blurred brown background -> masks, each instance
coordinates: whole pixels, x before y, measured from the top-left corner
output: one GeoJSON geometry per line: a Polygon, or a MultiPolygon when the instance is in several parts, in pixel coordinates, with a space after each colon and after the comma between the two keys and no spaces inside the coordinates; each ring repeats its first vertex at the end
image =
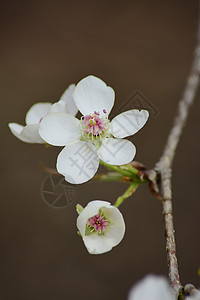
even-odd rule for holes
{"type": "MultiPolygon", "coordinates": [[[[116,101],[113,116],[135,90],[140,90],[159,112],[154,118],[153,114],[148,123],[133,139],[137,147],[136,160],[141,161],[149,167],[153,166],[160,156],[176,110],[176,106],[185,84],[192,60],[195,44],[197,21],[197,1],[149,1],[145,0],[121,1],[50,1],[1,1],[0,18],[1,41],[0,54],[1,132],[1,207],[0,211],[1,235],[0,257],[1,263],[0,300],[60,300],[69,299],[96,300],[125,299],[132,284],[148,273],[167,274],[164,233],[161,204],[149,192],[146,186],[141,187],[136,194],[122,205],[121,210],[125,218],[127,228],[125,237],[122,242],[109,253],[97,256],[89,255],[76,231],[76,217],[75,204],[79,202],[83,205],[94,199],[102,199],[114,202],[127,186],[123,184],[91,182],[79,186],[75,199],[68,207],[61,209],[54,208],[46,204],[41,197],[41,186],[46,177],[37,163],[41,160],[50,167],[54,167],[60,148],[45,149],[43,145],[33,145],[22,143],[11,134],[7,126],[8,122],[14,121],[24,125],[25,114],[32,104],[39,101],[55,102],[70,83],[76,83],[85,76],[92,74],[98,76],[115,89],[116,101]]],[[[200,279],[197,272],[200,263],[200,239],[199,155],[200,151],[199,132],[200,93],[199,92],[191,110],[187,126],[178,148],[174,164],[173,179],[174,208],[178,258],[182,284],[190,282],[200,287],[200,279]]]]}

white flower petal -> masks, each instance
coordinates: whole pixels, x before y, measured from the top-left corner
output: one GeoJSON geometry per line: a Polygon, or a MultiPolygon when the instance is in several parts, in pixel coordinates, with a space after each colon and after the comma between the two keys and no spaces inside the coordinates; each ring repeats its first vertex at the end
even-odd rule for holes
{"type": "Polygon", "coordinates": [[[200,291],[198,291],[200,290],[196,291],[195,295],[193,295],[189,297],[185,298],[188,300],[200,300],[200,291]]]}
{"type": "Polygon", "coordinates": [[[175,296],[174,298],[173,296],[168,283],[166,279],[162,276],[148,275],[142,280],[133,287],[129,294],[128,300],[144,300],[148,299],[149,300],[175,300],[175,296]]]}
{"type": "Polygon", "coordinates": [[[110,241],[112,241],[112,247],[113,247],[119,244],[123,238],[125,233],[125,223],[122,215],[118,208],[117,208],[113,206],[109,206],[111,207],[103,207],[102,210],[106,217],[109,219],[110,223],[106,231],[106,237],[109,238],[110,241]]]}
{"type": "Polygon", "coordinates": [[[114,104],[114,100],[115,94],[113,89],[105,84],[102,80],[94,76],[88,76],[80,81],[77,85],[74,92],[74,99],[75,103],[79,110],[83,115],[88,115],[95,112],[96,111],[100,113],[100,115],[104,115],[103,110],[104,109],[105,109],[107,114],[109,114],[114,104]]]}
{"type": "Polygon", "coordinates": [[[65,102],[61,101],[54,103],[51,107],[49,111],[49,115],[50,113],[63,112],[67,112],[67,104],[65,102]]]}
{"type": "Polygon", "coordinates": [[[77,114],[78,110],[78,109],[74,101],[73,95],[75,88],[75,84],[71,84],[64,92],[60,98],[60,101],[58,102],[62,101],[66,104],[67,108],[67,112],[74,116],[77,114]]]}
{"type": "Polygon", "coordinates": [[[59,173],[65,176],[65,180],[73,184],[78,184],[83,183],[91,179],[97,171],[99,164],[99,159],[97,153],[96,147],[92,143],[83,141],[79,141],[72,144],[68,145],[62,150],[58,156],[57,161],[57,169],[59,173]]]}
{"type": "Polygon", "coordinates": [[[39,127],[39,124],[31,124],[26,126],[25,126],[20,135],[21,135],[21,137],[26,139],[30,139],[30,142],[35,143],[45,143],[45,142],[40,136],[38,131],[39,127]]]}
{"type": "Polygon", "coordinates": [[[128,163],[132,161],[136,153],[136,149],[132,142],[128,141],[129,140],[111,138],[108,138],[104,139],[98,151],[99,158],[103,161],[109,164],[116,165],[123,165],[128,163]]]}
{"type": "Polygon", "coordinates": [[[45,102],[43,103],[37,103],[32,106],[28,111],[26,115],[26,116],[25,120],[27,125],[34,124],[39,124],[39,123],[43,117],[47,115],[52,105],[52,103],[45,102]]]}
{"type": "Polygon", "coordinates": [[[113,248],[112,242],[109,238],[104,235],[105,236],[99,236],[96,234],[89,236],[85,236],[83,237],[83,241],[87,249],[90,254],[101,254],[105,253],[109,251],[113,248]]]}
{"type": "Polygon", "coordinates": [[[125,231],[125,225],[123,217],[118,208],[113,206],[108,202],[99,200],[90,201],[80,214],[77,219],[77,226],[87,249],[90,254],[101,254],[109,251],[121,241],[124,235],[125,231]],[[110,222],[106,229],[103,236],[96,233],[88,234],[90,235],[85,235],[86,226],[88,219],[98,214],[100,209],[104,213],[105,217],[109,219],[110,222]]]}
{"type": "Polygon", "coordinates": [[[29,138],[31,137],[25,137],[21,136],[21,133],[24,128],[25,127],[21,125],[16,123],[9,123],[8,125],[10,129],[13,134],[14,135],[19,139],[24,142],[29,143],[33,143],[31,139],[29,138]]]}
{"type": "Polygon", "coordinates": [[[110,125],[111,131],[111,132],[114,136],[115,137],[119,138],[123,138],[134,134],[140,130],[145,124],[147,121],[149,116],[149,112],[146,110],[138,110],[134,109],[122,113],[118,115],[112,120],[110,125]]]}
{"type": "Polygon", "coordinates": [[[69,114],[65,113],[57,112],[58,113],[53,113],[49,114],[45,117],[43,119],[40,124],[39,129],[39,133],[42,138],[48,143],[55,146],[64,146],[80,138],[81,134],[80,127],[80,121],[74,117],[69,114]]]}

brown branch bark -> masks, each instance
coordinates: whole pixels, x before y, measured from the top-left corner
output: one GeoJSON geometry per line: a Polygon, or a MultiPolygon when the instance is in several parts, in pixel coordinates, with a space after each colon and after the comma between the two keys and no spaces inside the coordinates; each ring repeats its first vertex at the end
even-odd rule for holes
{"type": "Polygon", "coordinates": [[[169,277],[170,283],[176,294],[182,286],[180,281],[176,253],[176,249],[173,220],[172,203],[172,189],[171,185],[172,169],[172,165],[178,143],[188,116],[189,109],[193,102],[198,88],[199,83],[200,65],[200,22],[199,20],[198,33],[198,38],[197,45],[195,50],[193,62],[191,70],[184,90],[183,95],[179,102],[178,106],[178,110],[174,122],[174,124],[169,134],[165,148],[162,156],[159,161],[156,165],[155,169],[160,175],[162,194],[163,212],[165,225],[166,245],[167,258],[168,262],[169,277]]]}

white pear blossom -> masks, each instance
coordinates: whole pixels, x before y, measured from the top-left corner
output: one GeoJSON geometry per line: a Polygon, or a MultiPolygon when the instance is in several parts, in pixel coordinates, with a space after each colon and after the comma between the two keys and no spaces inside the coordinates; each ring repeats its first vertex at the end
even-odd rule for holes
{"type": "MultiPolygon", "coordinates": [[[[177,299],[169,285],[169,284],[166,278],[162,276],[154,275],[148,275],[140,281],[135,285],[134,285],[130,291],[128,296],[128,300],[147,300],[145,299],[152,300],[175,300],[177,299]]],[[[195,295],[187,297],[187,300],[200,300],[200,292],[196,289],[195,294],[195,295]]]]}
{"type": "Polygon", "coordinates": [[[74,116],[77,114],[78,110],[74,102],[73,97],[73,93],[75,88],[75,84],[71,84],[64,92],[61,97],[59,101],[53,104],[46,102],[42,102],[34,104],[28,111],[26,115],[25,121],[26,125],[25,126],[15,123],[9,123],[8,125],[12,133],[19,139],[24,142],[29,143],[46,143],[40,136],[38,132],[39,124],[44,117],[48,114],[58,112],[66,112],[74,116]]]}
{"type": "Polygon", "coordinates": [[[166,278],[162,276],[148,275],[147,276],[134,286],[133,287],[130,292],[127,300],[176,300],[174,295],[173,295],[166,278]]]}
{"type": "Polygon", "coordinates": [[[81,209],[82,211],[80,212],[80,204],[77,210],[80,214],[77,219],[77,226],[80,234],[87,249],[90,254],[101,254],[110,251],[114,246],[118,245],[123,238],[125,233],[125,225],[123,217],[119,209],[113,206],[109,202],[98,200],[94,200],[89,202],[86,207],[81,209]]]}
{"type": "Polygon", "coordinates": [[[94,76],[88,76],[80,81],[75,88],[73,96],[76,106],[83,115],[80,120],[66,113],[53,113],[46,116],[41,122],[39,128],[39,135],[48,143],[55,146],[66,146],[57,157],[57,169],[59,173],[65,176],[66,181],[77,184],[85,182],[91,179],[97,171],[100,160],[113,165],[122,165],[132,161],[136,153],[136,149],[133,143],[123,138],[134,134],[142,128],[150,115],[147,110],[141,110],[133,109],[122,113],[117,116],[111,121],[107,118],[114,104],[114,100],[115,94],[113,89],[105,84],[102,80],[94,76]]]}

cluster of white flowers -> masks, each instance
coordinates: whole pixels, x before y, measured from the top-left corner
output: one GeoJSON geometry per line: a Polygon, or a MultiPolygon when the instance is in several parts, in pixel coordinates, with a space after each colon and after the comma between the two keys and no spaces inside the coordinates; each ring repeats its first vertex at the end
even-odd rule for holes
{"type": "Polygon", "coordinates": [[[26,114],[26,126],[22,126],[16,123],[9,123],[9,127],[14,135],[21,140],[28,143],[47,143],[54,146],[65,146],[58,156],[57,161],[57,171],[65,177],[66,181],[75,184],[80,184],[89,180],[94,176],[98,169],[100,160],[113,165],[121,165],[126,164],[133,160],[136,153],[136,149],[133,143],[123,138],[134,134],[142,128],[150,115],[147,110],[140,110],[135,109],[129,110],[118,115],[111,121],[107,118],[114,104],[114,100],[115,94],[113,89],[105,84],[101,79],[93,76],[88,76],[80,81],[77,85],[71,85],[64,93],[59,101],[53,104],[49,103],[40,103],[34,104],[26,114]],[[79,110],[83,116],[78,120],[75,116],[79,110]]]}
{"type": "MultiPolygon", "coordinates": [[[[149,116],[148,110],[143,110],[132,109],[121,113],[109,121],[109,115],[114,104],[115,93],[113,89],[105,84],[102,80],[94,76],[88,76],[75,85],[71,84],[61,97],[59,101],[53,104],[49,103],[37,103],[33,105],[27,113],[25,118],[26,126],[23,126],[16,123],[9,123],[9,127],[13,134],[23,142],[32,143],[46,143],[55,146],[65,146],[58,156],[56,167],[58,172],[64,176],[67,182],[74,184],[80,184],[88,181],[94,176],[98,169],[100,160],[111,165],[123,165],[132,161],[136,153],[136,149],[133,143],[123,138],[134,134],[140,130],[145,124],[149,116]],[[75,117],[78,111],[83,115],[80,120],[75,117]]],[[[107,252],[120,242],[124,235],[125,229],[123,217],[117,208],[104,201],[91,201],[80,214],[77,221],[78,229],[89,252],[95,254],[107,252]]]]}
{"type": "MultiPolygon", "coordinates": [[[[136,153],[136,149],[133,143],[123,138],[134,134],[144,126],[149,116],[148,110],[142,110],[132,109],[117,115],[111,122],[108,117],[114,104],[115,93],[113,89],[105,84],[101,79],[93,76],[88,76],[80,81],[77,85],[71,84],[63,94],[58,102],[54,103],[36,103],[29,110],[26,115],[25,122],[25,126],[15,123],[9,123],[9,127],[12,133],[20,140],[27,143],[47,143],[54,146],[65,146],[58,156],[56,166],[59,173],[65,176],[66,181],[75,184],[81,184],[91,179],[97,171],[100,160],[112,165],[121,165],[126,164],[132,161],[136,153]],[[75,117],[79,110],[82,115],[80,121],[75,117]]],[[[119,244],[123,238],[125,233],[125,223],[123,217],[118,208],[112,206],[109,202],[100,200],[93,200],[84,208],[78,204],[76,209],[79,214],[77,221],[77,227],[87,249],[90,254],[101,254],[109,251],[115,246],[119,244]]],[[[133,287],[129,293],[128,300],[176,300],[165,278],[157,276],[150,275],[133,287]]],[[[200,300],[199,292],[196,296],[187,298],[193,300],[200,300]]]]}

